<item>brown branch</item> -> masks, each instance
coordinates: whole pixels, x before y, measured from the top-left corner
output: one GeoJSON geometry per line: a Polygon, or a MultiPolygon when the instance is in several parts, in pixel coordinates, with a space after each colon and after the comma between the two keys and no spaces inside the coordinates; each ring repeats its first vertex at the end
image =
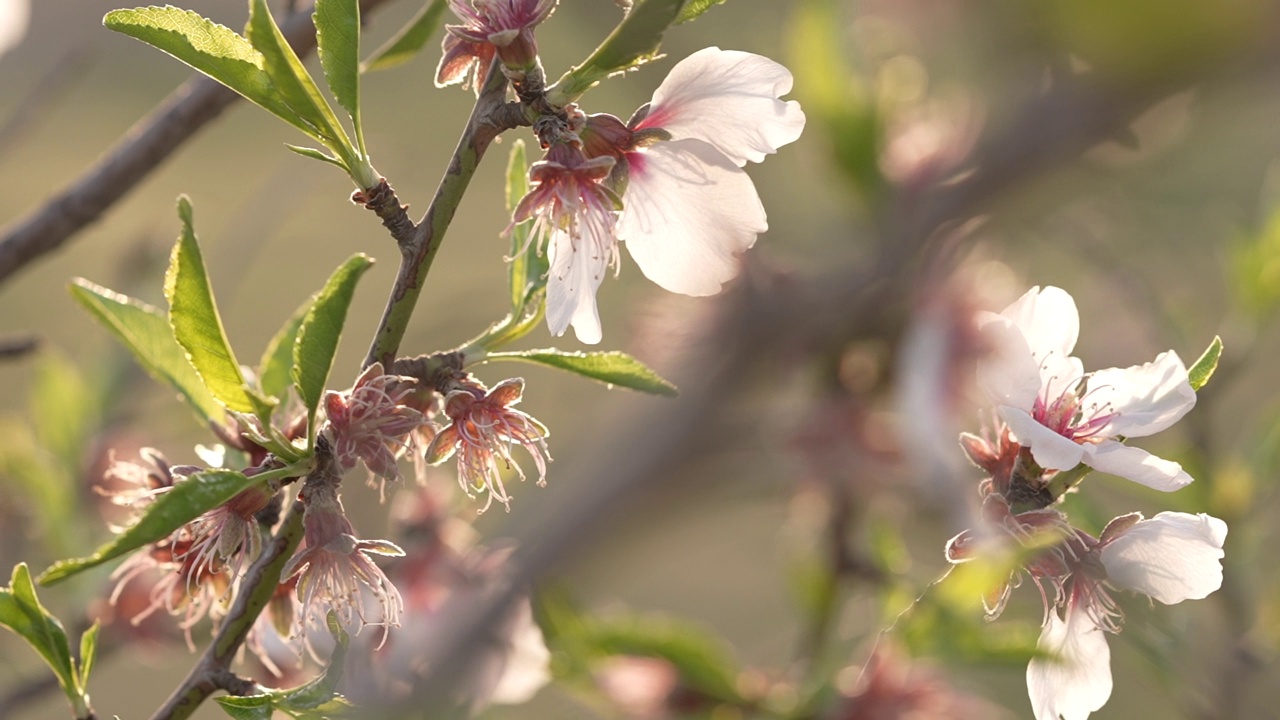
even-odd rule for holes
{"type": "MultiPolygon", "coordinates": [[[[99,218],[187,141],[241,96],[201,74],[185,82],[148,115],[131,128],[119,142],[74,182],[27,216],[9,225],[0,238],[0,284],[38,258],[59,248],[78,232],[99,218]]],[[[308,11],[287,17],[280,30],[300,57],[308,54],[315,49],[315,31],[308,11]]],[[[361,0],[362,11],[370,13],[388,0],[361,0]]]]}

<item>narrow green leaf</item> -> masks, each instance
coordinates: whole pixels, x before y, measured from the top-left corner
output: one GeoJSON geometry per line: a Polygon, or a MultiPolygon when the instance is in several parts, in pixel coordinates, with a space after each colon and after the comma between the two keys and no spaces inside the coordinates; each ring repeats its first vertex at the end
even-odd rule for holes
{"type": "Polygon", "coordinates": [[[46,570],[39,578],[40,585],[48,585],[58,582],[84,570],[97,566],[166,537],[179,527],[229,500],[237,494],[261,481],[231,470],[209,470],[194,474],[158,496],[137,522],[87,557],[59,561],[46,570]]]}
{"type": "Polygon", "coordinates": [[[234,720],[272,720],[274,713],[273,696],[266,694],[247,696],[222,696],[215,699],[219,706],[234,720]]]}
{"type": "Polygon", "coordinates": [[[404,63],[411,59],[420,51],[442,26],[447,5],[445,0],[429,0],[422,8],[404,27],[382,46],[375,51],[361,66],[362,73],[387,69],[404,63]]]}
{"type": "Polygon", "coordinates": [[[311,129],[310,134],[345,160],[354,161],[358,155],[343,131],[336,116],[296,54],[282,35],[264,0],[251,0],[249,21],[245,31],[249,41],[263,57],[263,67],[282,99],[311,129]]]}
{"type": "Polygon", "coordinates": [[[634,68],[656,57],[665,32],[676,20],[686,0],[644,0],[636,3],[624,19],[596,50],[580,65],[573,68],[558,80],[549,93],[549,99],[555,106],[563,106],[578,99],[582,94],[609,75],[634,68]]]}
{"type": "Polygon", "coordinates": [[[10,586],[0,588],[0,623],[24,639],[44,660],[58,678],[60,684],[69,697],[79,688],[74,672],[68,641],[62,624],[39,603],[29,571],[25,563],[20,563],[13,569],[10,586]]]}
{"type": "Polygon", "coordinates": [[[361,276],[372,264],[374,260],[363,254],[356,254],[336,270],[319,293],[300,327],[293,351],[293,381],[310,415],[314,415],[326,386],[349,306],[351,302],[356,284],[361,276]]]}
{"type": "Polygon", "coordinates": [[[312,148],[292,145],[285,143],[286,148],[299,155],[324,162],[338,167],[344,170],[348,169],[342,161],[322,151],[312,148]]]}
{"type": "Polygon", "coordinates": [[[307,122],[285,103],[265,69],[265,58],[244,37],[191,11],[168,6],[115,10],[106,15],[103,22],[106,27],[156,47],[219,82],[258,105],[305,132],[312,133],[307,122]]]}
{"type": "MultiPolygon", "coordinates": [[[[537,248],[528,247],[533,222],[529,220],[515,225],[511,230],[511,243],[509,269],[509,280],[513,317],[518,321],[535,290],[545,285],[544,277],[549,267],[547,258],[537,253],[537,248]]],[[[524,140],[516,140],[512,145],[506,176],[506,205],[509,213],[514,211],[518,203],[529,192],[528,165],[524,140]]]]}
{"type": "Polygon", "coordinates": [[[1210,379],[1216,370],[1223,350],[1223,345],[1220,336],[1216,336],[1204,352],[1188,371],[1189,380],[1193,390],[1199,391],[1210,379]]]}
{"type": "Polygon", "coordinates": [[[97,644],[100,628],[100,624],[96,619],[92,626],[81,635],[79,661],[79,681],[81,689],[87,689],[88,681],[96,659],[97,644]]]}
{"type": "Polygon", "coordinates": [[[330,657],[329,664],[322,675],[297,688],[273,692],[277,708],[291,714],[307,713],[336,702],[341,703],[338,707],[350,707],[335,690],[345,671],[345,658],[349,645],[349,636],[341,626],[335,613],[331,609],[326,618],[326,624],[334,638],[335,645],[330,657]]]}
{"type": "Polygon", "coordinates": [[[688,0],[686,4],[673,24],[677,25],[685,23],[693,20],[717,5],[723,4],[727,0],[688,0]]]}
{"type": "Polygon", "coordinates": [[[258,367],[259,386],[264,394],[275,397],[283,401],[291,380],[294,347],[300,327],[315,299],[310,297],[286,322],[271,340],[265,350],[258,367]]]}
{"type": "Polygon", "coordinates": [[[164,291],[170,307],[169,318],[175,340],[186,350],[188,359],[211,393],[233,411],[249,413],[270,407],[247,386],[239,365],[229,344],[216,305],[200,249],[194,232],[192,208],[186,196],[180,196],[177,210],[184,226],[172,252],[170,265],[166,275],[164,291]]]}
{"type": "Polygon", "coordinates": [[[187,359],[185,351],[177,344],[167,318],[160,309],[79,278],[70,285],[71,295],[83,306],[127,348],[131,351],[141,366],[156,379],[169,385],[187,402],[205,424],[221,424],[225,418],[225,410],[211,394],[187,359]]]}
{"type": "Polygon", "coordinates": [[[489,353],[484,361],[510,360],[534,363],[565,370],[612,385],[624,387],[646,393],[672,397],[679,395],[677,388],[638,360],[625,353],[615,351],[583,353],[579,352],[565,352],[552,349],[489,353]]]}
{"type": "Polygon", "coordinates": [[[316,0],[313,19],[317,32],[317,50],[328,85],[338,103],[347,111],[353,122],[357,139],[361,134],[359,91],[359,49],[360,13],[358,0],[316,0]]]}

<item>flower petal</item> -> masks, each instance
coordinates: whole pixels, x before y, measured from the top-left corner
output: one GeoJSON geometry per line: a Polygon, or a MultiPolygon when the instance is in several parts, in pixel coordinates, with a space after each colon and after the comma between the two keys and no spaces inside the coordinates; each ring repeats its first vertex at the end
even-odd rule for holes
{"type": "Polygon", "coordinates": [[[1194,407],[1197,397],[1189,382],[1187,370],[1177,354],[1172,350],[1159,354],[1153,362],[1127,368],[1111,368],[1094,372],[1090,375],[1088,400],[1100,407],[1099,412],[1114,413],[1113,417],[1100,433],[1104,436],[1122,435],[1132,437],[1147,436],[1168,428],[1194,407]]]}
{"type": "Polygon", "coordinates": [[[736,275],[739,269],[737,254],[754,245],[757,234],[767,230],[766,214],[750,178],[713,146],[698,140],[675,140],[656,144],[628,155],[629,173],[623,211],[616,230],[644,274],[666,290],[699,297],[717,293],[723,283],[736,275]]]}
{"type": "Polygon", "coordinates": [[[1013,322],[1022,332],[1032,353],[1039,365],[1048,357],[1066,358],[1070,356],[1078,338],[1079,328],[1079,316],[1073,298],[1062,289],[1050,286],[1042,289],[1037,285],[1000,313],[1013,322]]]}
{"type": "Polygon", "coordinates": [[[1117,587],[1143,593],[1165,604],[1175,604],[1184,600],[1204,598],[1221,587],[1223,576],[1221,562],[1227,530],[1226,522],[1203,513],[1196,515],[1177,512],[1163,512],[1148,520],[1140,521],[1105,545],[1100,556],[1111,583],[1117,587]]]}
{"type": "Polygon", "coordinates": [[[1028,411],[1032,409],[1042,385],[1039,369],[1024,335],[1014,322],[1008,318],[992,313],[980,313],[977,320],[978,327],[986,344],[987,353],[977,365],[977,376],[979,387],[995,405],[1005,405],[1028,411]]]}
{"type": "Polygon", "coordinates": [[[548,245],[550,267],[547,285],[547,322],[552,334],[560,337],[571,323],[578,340],[587,344],[598,344],[603,336],[596,301],[596,293],[607,270],[609,256],[597,250],[597,243],[588,241],[590,230],[585,231],[576,243],[567,232],[554,231],[548,245]]]}
{"type": "Polygon", "coordinates": [[[1086,447],[1058,434],[1040,423],[1023,410],[1001,405],[997,410],[1018,443],[1031,448],[1035,461],[1044,468],[1060,470],[1067,470],[1075,467],[1086,457],[1086,447]]]}
{"type": "Polygon", "coordinates": [[[1191,483],[1194,479],[1177,463],[1157,457],[1144,450],[1109,440],[1096,444],[1084,445],[1086,455],[1084,462],[1096,470],[1128,479],[1153,489],[1165,492],[1175,491],[1191,483]]]}
{"type": "Polygon", "coordinates": [[[635,129],[658,128],[666,130],[676,139],[693,138],[711,143],[741,168],[747,161],[758,162],[781,146],[796,140],[804,128],[805,116],[797,102],[777,99],[791,91],[792,75],[784,66],[759,55],[710,47],[696,52],[675,65],[654,94],[649,113],[635,129]]]}
{"type": "Polygon", "coordinates": [[[1050,612],[1038,643],[1038,649],[1052,656],[1032,659],[1027,668],[1028,691],[1036,720],[1083,720],[1106,703],[1112,691],[1109,648],[1104,632],[1093,623],[1085,611],[1069,609],[1065,623],[1060,619],[1056,611],[1050,612]]]}

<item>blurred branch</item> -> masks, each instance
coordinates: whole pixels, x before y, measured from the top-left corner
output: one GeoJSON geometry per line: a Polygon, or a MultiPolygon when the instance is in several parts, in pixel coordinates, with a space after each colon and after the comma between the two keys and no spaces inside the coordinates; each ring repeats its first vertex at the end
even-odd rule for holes
{"type": "Polygon", "coordinates": [[[19,359],[28,355],[37,349],[40,344],[40,339],[34,335],[25,334],[0,337],[0,361],[19,359]]]}
{"type": "Polygon", "coordinates": [[[36,83],[19,101],[14,111],[0,128],[0,154],[7,154],[33,123],[45,116],[57,101],[64,97],[74,82],[82,78],[92,64],[91,50],[86,47],[78,47],[64,54],[36,83]]]}
{"type": "MultiPolygon", "coordinates": [[[[96,220],[195,134],[241,97],[220,84],[202,75],[196,75],[185,82],[149,114],[126,133],[119,143],[69,186],[27,216],[7,226],[0,237],[0,284],[36,259],[59,248],[77,233],[96,220]]],[[[308,10],[288,16],[280,29],[299,56],[308,55],[315,47],[315,29],[308,10]]],[[[367,13],[385,4],[388,0],[361,0],[362,12],[367,13]]]]}
{"type": "Polygon", "coordinates": [[[512,559],[509,582],[490,588],[484,598],[446,605],[440,624],[445,629],[436,642],[423,648],[422,664],[434,673],[415,690],[413,701],[396,707],[403,714],[440,704],[467,668],[476,649],[474,639],[503,612],[526,586],[542,577],[573,550],[588,545],[626,495],[668,473],[700,450],[702,434],[735,391],[746,386],[745,376],[783,354],[841,344],[853,338],[895,338],[908,318],[921,261],[936,269],[938,259],[927,252],[935,243],[946,242],[946,231],[985,211],[1004,193],[1012,194],[1036,177],[1073,158],[1095,144],[1122,132],[1134,117],[1182,85],[1107,88],[1091,85],[1087,78],[1069,78],[1028,100],[1008,125],[986,135],[963,165],[967,172],[949,180],[898,186],[888,211],[880,220],[880,252],[868,262],[810,277],[773,282],[752,276],[715,302],[719,320],[695,341],[702,350],[678,384],[685,390],[680,400],[646,412],[626,407],[623,420],[598,422],[597,427],[614,429],[605,436],[582,440],[578,447],[609,448],[609,455],[583,459],[564,470],[571,486],[580,489],[550,519],[512,531],[521,544],[512,559]]]}

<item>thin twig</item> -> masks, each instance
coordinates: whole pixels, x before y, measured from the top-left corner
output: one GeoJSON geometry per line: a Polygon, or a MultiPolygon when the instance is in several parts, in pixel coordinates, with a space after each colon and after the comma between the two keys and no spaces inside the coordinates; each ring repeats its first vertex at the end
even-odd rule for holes
{"type": "Polygon", "coordinates": [[[490,143],[502,132],[529,122],[517,103],[515,111],[504,101],[508,80],[499,72],[491,70],[430,206],[408,241],[396,237],[401,251],[401,264],[385,310],[364,363],[365,368],[380,360],[386,368],[392,366],[424,283],[447,230],[473,176],[490,143]]]}
{"type": "MultiPolygon", "coordinates": [[[[99,218],[190,138],[241,96],[201,74],[185,82],[149,114],[128,131],[121,141],[69,186],[27,216],[7,226],[0,236],[0,284],[36,259],[59,248],[78,232],[99,218]]],[[[308,12],[301,12],[288,17],[280,29],[299,56],[308,55],[315,47],[315,31],[308,12]]],[[[362,12],[369,13],[388,0],[361,0],[362,12]]]]}

